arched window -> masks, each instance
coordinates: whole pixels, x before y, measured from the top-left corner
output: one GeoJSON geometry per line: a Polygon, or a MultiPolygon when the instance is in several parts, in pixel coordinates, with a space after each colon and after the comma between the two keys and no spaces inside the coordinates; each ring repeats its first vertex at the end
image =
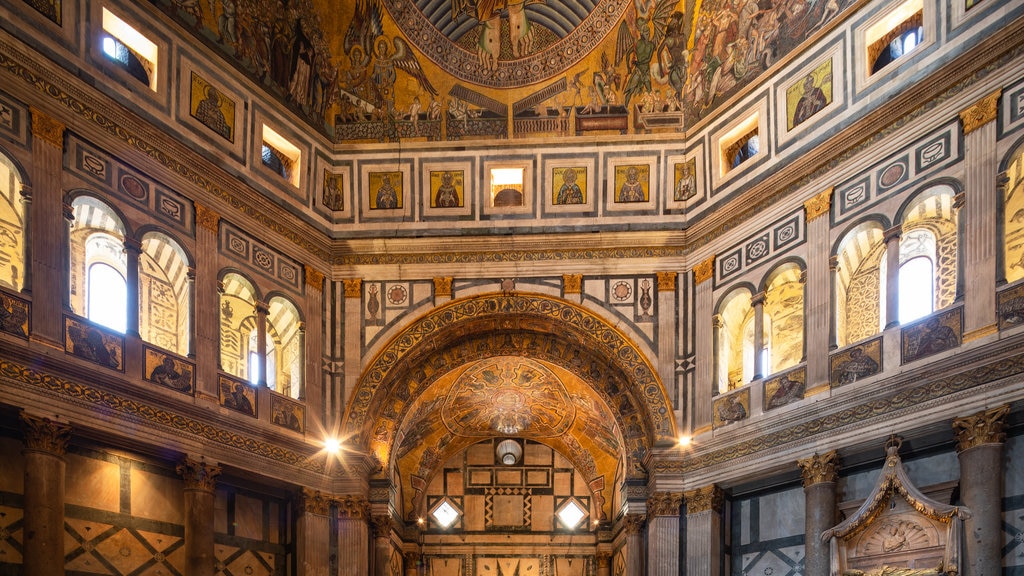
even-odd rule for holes
{"type": "Polygon", "coordinates": [[[127,263],[124,247],[125,229],[119,217],[108,205],[93,197],[81,196],[72,201],[73,220],[70,225],[69,242],[70,268],[70,305],[74,312],[115,330],[124,332],[127,315],[127,263]]]}
{"type": "Polygon", "coordinates": [[[242,275],[235,273],[228,273],[222,278],[219,307],[220,327],[220,368],[226,373],[238,378],[255,382],[259,379],[259,363],[252,365],[251,354],[257,352],[256,339],[252,336],[257,330],[256,299],[256,290],[252,283],[242,275]]]}
{"type": "Polygon", "coordinates": [[[723,393],[743,385],[753,379],[753,356],[755,352],[753,348],[753,310],[751,306],[751,292],[745,288],[737,288],[725,296],[718,307],[718,332],[716,356],[717,360],[717,393],[723,393]]]}
{"type": "Polygon", "coordinates": [[[800,363],[803,359],[804,349],[804,285],[801,268],[796,263],[786,263],[777,268],[769,275],[765,290],[763,313],[764,352],[762,358],[762,364],[765,375],[776,373],[800,363]]]}
{"type": "Polygon", "coordinates": [[[275,296],[269,300],[268,318],[267,386],[283,394],[295,398],[303,397],[304,330],[297,307],[289,300],[280,296],[275,296]],[[274,342],[274,353],[270,351],[269,342],[272,338],[274,342]]]}
{"type": "Polygon", "coordinates": [[[837,264],[835,274],[836,325],[837,345],[843,346],[866,339],[880,332],[884,307],[884,293],[880,269],[885,257],[883,225],[878,222],[864,222],[851,230],[841,239],[837,253],[837,264]]]}
{"type": "Polygon", "coordinates": [[[144,341],[183,356],[190,353],[191,311],[191,282],[189,278],[188,258],[179,244],[167,235],[159,232],[148,232],[142,239],[142,252],[139,259],[140,335],[144,341]]]}
{"type": "Polygon", "coordinates": [[[1003,273],[1008,284],[1024,279],[1024,145],[1020,145],[1011,155],[1005,171],[1007,179],[1003,194],[1003,273]]]}
{"type": "Polygon", "coordinates": [[[23,287],[26,266],[25,259],[25,250],[26,242],[24,225],[25,221],[24,205],[21,197],[22,183],[14,163],[4,155],[0,153],[0,286],[15,291],[20,291],[23,287]]]}

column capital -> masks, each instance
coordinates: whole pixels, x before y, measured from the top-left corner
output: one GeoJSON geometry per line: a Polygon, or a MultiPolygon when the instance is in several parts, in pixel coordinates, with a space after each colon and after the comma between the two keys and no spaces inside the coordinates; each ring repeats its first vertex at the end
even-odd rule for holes
{"type": "Polygon", "coordinates": [[[195,217],[197,226],[207,230],[216,234],[218,231],[220,216],[217,212],[199,203],[195,203],[195,217]]]}
{"type": "Polygon", "coordinates": [[[23,183],[19,192],[21,199],[25,202],[31,202],[33,190],[31,185],[25,184],[23,183]]]}
{"type": "Polygon", "coordinates": [[[672,292],[676,290],[676,286],[677,272],[673,271],[664,271],[660,272],[656,272],[658,284],[658,292],[672,292]]]}
{"type": "Polygon", "coordinates": [[[722,511],[724,504],[724,491],[716,485],[713,484],[708,486],[685,492],[684,496],[687,506],[687,515],[710,511],[718,513],[722,511]]]}
{"type": "Polygon", "coordinates": [[[714,314],[712,317],[712,325],[713,329],[721,329],[724,325],[724,320],[721,314],[714,314]]]}
{"type": "Polygon", "coordinates": [[[361,294],[362,278],[355,278],[353,279],[343,279],[345,298],[361,298],[361,294]]]}
{"type": "Polygon", "coordinates": [[[693,266],[692,270],[693,270],[695,285],[698,285],[713,277],[715,256],[713,255],[703,261],[693,266]]]}
{"type": "Polygon", "coordinates": [[[339,517],[358,519],[366,519],[370,517],[370,503],[365,497],[347,495],[334,498],[337,508],[339,517]]]}
{"type": "MultiPolygon", "coordinates": [[[[434,289],[434,293],[435,297],[446,297],[450,298],[452,295],[452,285],[453,277],[433,277],[434,289]]],[[[346,297],[347,295],[347,284],[346,287],[346,297]]]]}
{"type": "Polygon", "coordinates": [[[654,516],[673,516],[678,517],[683,499],[683,492],[655,492],[647,499],[647,510],[649,515],[654,516]]]}
{"type": "Polygon", "coordinates": [[[562,277],[564,294],[581,294],[581,289],[583,274],[563,274],[562,277]]]}
{"type": "Polygon", "coordinates": [[[61,150],[63,149],[63,138],[66,126],[35,107],[30,107],[30,111],[32,118],[32,131],[33,135],[61,150]]]}
{"type": "Polygon", "coordinates": [[[765,291],[761,291],[756,293],[751,296],[751,306],[763,305],[766,297],[765,291]]]}
{"type": "Polygon", "coordinates": [[[391,516],[386,514],[381,515],[372,515],[371,522],[373,533],[375,538],[389,538],[393,525],[391,516]]]}
{"type": "Polygon", "coordinates": [[[902,235],[902,225],[896,225],[888,229],[883,232],[883,239],[885,243],[889,243],[891,241],[900,239],[902,235]]]}
{"type": "Polygon", "coordinates": [[[29,415],[23,411],[19,415],[25,432],[24,437],[26,448],[30,450],[49,453],[59,457],[64,457],[70,438],[71,426],[66,423],[57,422],[45,417],[41,418],[29,415]]]}
{"type": "Polygon", "coordinates": [[[612,558],[612,552],[610,551],[603,550],[596,552],[595,557],[597,562],[597,566],[607,568],[609,565],[612,558]]]}
{"type": "Polygon", "coordinates": [[[215,478],[220,475],[221,471],[220,467],[216,465],[206,463],[204,459],[197,460],[187,457],[184,461],[178,464],[176,468],[176,472],[181,475],[184,481],[186,490],[194,490],[210,492],[214,492],[215,482],[215,478]]]}
{"type": "Polygon", "coordinates": [[[259,301],[254,303],[254,308],[257,314],[261,314],[265,315],[269,314],[269,307],[267,303],[259,301]]]}
{"type": "Polygon", "coordinates": [[[419,561],[420,557],[420,553],[416,551],[405,551],[403,554],[407,565],[415,565],[419,561]]]}
{"type": "Polygon", "coordinates": [[[1005,442],[1006,436],[1004,429],[1006,416],[1009,412],[1010,406],[1007,404],[977,413],[966,417],[954,419],[952,424],[957,440],[957,451],[961,452],[983,444],[1001,444],[1005,442]]]}
{"type": "Polygon", "coordinates": [[[320,491],[307,488],[302,488],[299,494],[299,507],[301,512],[317,514],[323,516],[329,516],[332,499],[329,495],[321,493],[320,491]]]}
{"type": "Polygon", "coordinates": [[[969,108],[961,111],[959,115],[963,125],[963,134],[967,135],[988,123],[996,119],[998,111],[998,103],[1001,96],[1001,90],[996,90],[981,99],[969,108]]]}
{"type": "Polygon", "coordinates": [[[823,454],[815,454],[810,457],[798,460],[798,465],[802,471],[803,485],[806,488],[816,484],[825,483],[836,483],[838,476],[838,456],[837,451],[833,450],[823,454]]]}
{"type": "Polygon", "coordinates": [[[131,237],[127,237],[122,241],[123,249],[127,252],[133,252],[137,255],[141,254],[142,250],[142,242],[135,238],[131,237]]]}
{"type": "Polygon", "coordinates": [[[638,534],[642,531],[646,521],[646,516],[642,514],[626,514],[623,518],[624,528],[627,534],[638,534]]]}
{"type": "Polygon", "coordinates": [[[805,218],[806,222],[810,222],[824,215],[828,214],[831,208],[831,198],[835,187],[829,187],[804,203],[805,213],[805,218]]]}
{"type": "Polygon", "coordinates": [[[69,223],[73,223],[75,218],[74,215],[74,209],[71,204],[65,195],[62,204],[62,215],[69,223]]]}
{"type": "Polygon", "coordinates": [[[832,255],[834,256],[830,256],[828,263],[830,271],[835,272],[839,269],[840,265],[838,256],[832,255]]]}
{"type": "Polygon", "coordinates": [[[323,283],[325,278],[324,274],[308,264],[304,266],[305,274],[305,280],[307,285],[319,292],[323,291],[323,283]]]}

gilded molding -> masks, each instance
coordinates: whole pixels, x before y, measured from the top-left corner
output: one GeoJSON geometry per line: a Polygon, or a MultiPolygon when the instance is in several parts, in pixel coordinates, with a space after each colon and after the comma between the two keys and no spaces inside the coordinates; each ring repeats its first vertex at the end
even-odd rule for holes
{"type": "Polygon", "coordinates": [[[21,411],[19,415],[25,431],[24,439],[27,449],[36,451],[45,452],[60,457],[64,457],[70,438],[72,428],[69,424],[57,422],[46,418],[38,418],[21,411]]]}
{"type": "Polygon", "coordinates": [[[665,271],[661,272],[657,272],[658,292],[670,292],[675,291],[676,285],[677,273],[673,271],[665,271]]]}
{"type": "Polygon", "coordinates": [[[687,507],[687,515],[710,511],[717,513],[721,513],[724,503],[724,491],[715,484],[707,486],[683,493],[687,507]]]}
{"type": "Polygon", "coordinates": [[[831,208],[831,198],[835,187],[830,187],[804,203],[805,213],[805,219],[808,223],[824,215],[828,214],[831,208]]]}
{"type": "Polygon", "coordinates": [[[957,440],[957,449],[959,453],[975,447],[986,444],[1001,444],[1005,442],[1006,436],[1004,429],[1006,421],[1006,416],[1009,412],[1010,406],[1007,404],[966,417],[954,419],[952,424],[957,440]]]}
{"type": "Polygon", "coordinates": [[[345,298],[361,298],[362,294],[361,292],[362,282],[362,278],[357,278],[353,279],[343,279],[345,298]]]}
{"type": "Polygon", "coordinates": [[[328,516],[332,502],[332,498],[318,490],[314,490],[307,488],[303,488],[299,496],[300,502],[300,508],[303,512],[317,514],[323,516],[328,516]]]}
{"type": "Polygon", "coordinates": [[[370,503],[366,498],[359,496],[341,496],[335,498],[335,503],[337,507],[339,517],[343,517],[355,519],[366,519],[370,517],[370,503]]]}
{"type": "Polygon", "coordinates": [[[712,278],[714,270],[715,255],[711,256],[693,267],[694,281],[698,285],[712,278]]]}
{"type": "Polygon", "coordinates": [[[583,274],[562,274],[563,290],[564,294],[581,294],[581,289],[583,274]]]}
{"type": "Polygon", "coordinates": [[[646,522],[646,516],[642,514],[626,514],[623,518],[624,531],[628,534],[638,534],[642,532],[646,522]]]}
{"type": "Polygon", "coordinates": [[[452,298],[452,285],[453,277],[433,277],[434,289],[434,293],[435,297],[445,297],[452,298]]]}
{"type": "Polygon", "coordinates": [[[838,456],[837,451],[833,450],[823,454],[815,454],[810,457],[798,460],[798,465],[801,469],[803,481],[803,485],[805,488],[822,483],[835,483],[838,478],[838,456]]]}
{"type": "Polygon", "coordinates": [[[683,499],[683,493],[679,492],[656,492],[647,499],[647,511],[650,516],[673,516],[678,517],[683,499]]]}
{"type": "Polygon", "coordinates": [[[199,203],[194,203],[196,224],[199,227],[214,233],[218,233],[220,216],[217,212],[199,203]]]}
{"type": "Polygon", "coordinates": [[[405,253],[371,254],[365,253],[337,256],[332,263],[339,266],[426,264],[470,264],[491,263],[565,261],[620,259],[645,259],[680,258],[686,256],[686,249],[681,246],[628,246],[619,248],[605,248],[489,251],[405,253]]]}
{"type": "Polygon", "coordinates": [[[198,461],[187,457],[184,461],[177,465],[176,470],[178,474],[182,476],[186,490],[196,490],[200,491],[213,492],[215,488],[215,478],[220,475],[221,469],[219,466],[207,463],[202,459],[198,461]]]}
{"type": "Polygon", "coordinates": [[[309,265],[305,265],[305,280],[307,285],[319,292],[323,291],[323,286],[325,275],[311,266],[309,265]]]}
{"type": "Polygon", "coordinates": [[[998,103],[1001,96],[1001,90],[996,90],[983,98],[970,107],[960,112],[960,116],[963,126],[963,134],[967,135],[986,124],[995,120],[998,113],[998,103]]]}
{"type": "Polygon", "coordinates": [[[30,107],[32,119],[32,130],[33,136],[37,137],[59,149],[63,150],[64,140],[64,133],[67,126],[34,107],[30,107]]]}

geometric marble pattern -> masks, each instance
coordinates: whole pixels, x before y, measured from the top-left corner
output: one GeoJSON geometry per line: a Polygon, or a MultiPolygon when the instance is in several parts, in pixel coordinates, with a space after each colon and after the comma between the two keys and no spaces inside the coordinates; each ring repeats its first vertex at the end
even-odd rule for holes
{"type": "Polygon", "coordinates": [[[1005,509],[1003,515],[1003,529],[1004,535],[1002,551],[1003,565],[1005,569],[1015,568],[1015,570],[1004,570],[1004,574],[1016,574],[1024,572],[1024,497],[1018,496],[1005,499],[1005,509]]]}
{"type": "Polygon", "coordinates": [[[746,576],[797,576],[803,573],[804,546],[790,546],[772,550],[763,550],[758,552],[743,554],[742,559],[742,571],[734,570],[734,574],[742,574],[746,576]]]}
{"type": "Polygon", "coordinates": [[[130,526],[122,526],[90,520],[67,518],[65,522],[65,569],[69,572],[123,576],[184,575],[184,538],[180,536],[140,530],[130,526]]]}
{"type": "Polygon", "coordinates": [[[273,576],[280,573],[275,570],[275,554],[266,552],[259,552],[222,544],[217,544],[215,548],[217,576],[273,576]]]}
{"type": "Polygon", "coordinates": [[[5,564],[21,564],[23,549],[22,542],[23,538],[22,525],[22,510],[18,508],[0,506],[0,568],[5,564]]]}

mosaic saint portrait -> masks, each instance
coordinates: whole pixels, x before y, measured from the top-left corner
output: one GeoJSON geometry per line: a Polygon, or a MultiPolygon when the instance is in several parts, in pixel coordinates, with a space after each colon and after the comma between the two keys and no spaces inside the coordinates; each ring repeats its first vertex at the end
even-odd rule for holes
{"type": "Polygon", "coordinates": [[[19,298],[0,292],[0,331],[17,336],[25,338],[29,337],[29,303],[19,298]]]}
{"type": "Polygon", "coordinates": [[[552,190],[553,194],[552,201],[553,205],[570,205],[586,203],[587,171],[586,167],[569,167],[559,168],[552,168],[552,190]]]}
{"type": "Polygon", "coordinates": [[[301,433],[304,431],[304,406],[298,403],[290,401],[282,397],[276,395],[272,397],[271,408],[271,420],[273,424],[301,433]]]}
{"type": "Polygon", "coordinates": [[[12,108],[0,103],[0,126],[10,130],[14,130],[14,112],[12,108]]]}
{"type": "Polygon", "coordinates": [[[789,131],[801,124],[816,114],[832,102],[832,59],[830,58],[808,74],[792,85],[786,90],[787,124],[789,131]]]}
{"type": "Polygon", "coordinates": [[[388,172],[369,172],[369,204],[371,210],[386,210],[399,209],[403,207],[403,173],[399,171],[392,171],[388,172]]]}
{"type": "Polygon", "coordinates": [[[194,367],[190,364],[158,350],[145,347],[145,365],[143,377],[147,380],[179,392],[190,394],[194,393],[194,367]]]}
{"type": "Polygon", "coordinates": [[[902,329],[901,336],[902,359],[904,363],[910,362],[931,355],[940,353],[959,346],[961,342],[962,332],[962,310],[958,308],[945,312],[936,314],[924,320],[913,324],[902,329]]]}
{"type": "Polygon", "coordinates": [[[787,405],[803,398],[805,393],[806,373],[804,367],[767,380],[764,385],[764,411],[787,405]]]}
{"type": "Polygon", "coordinates": [[[41,14],[59,26],[62,26],[62,0],[25,0],[27,3],[41,14]]]}
{"type": "Polygon", "coordinates": [[[333,211],[340,211],[344,210],[344,185],[343,174],[334,174],[325,169],[323,170],[323,181],[322,204],[327,208],[333,211]]]}
{"type": "Polygon", "coordinates": [[[65,351],[75,356],[117,370],[123,370],[124,336],[107,332],[98,327],[65,315],[65,351]]]}
{"type": "Polygon", "coordinates": [[[614,197],[616,203],[634,203],[647,202],[649,195],[650,165],[623,165],[615,167],[614,186],[614,197]]]}
{"type": "Polygon", "coordinates": [[[726,395],[717,397],[714,401],[713,406],[713,427],[717,428],[726,425],[746,419],[750,413],[750,390],[747,388],[737,392],[733,392],[726,395]]]}
{"type": "Polygon", "coordinates": [[[464,206],[464,172],[460,170],[445,170],[441,171],[430,171],[430,206],[434,208],[458,208],[464,206]]]}
{"type": "Polygon", "coordinates": [[[697,193],[696,166],[696,158],[691,158],[684,162],[674,164],[674,171],[673,200],[681,202],[694,197],[697,193]]]}
{"type": "Polygon", "coordinates": [[[881,339],[878,338],[853,346],[830,356],[830,382],[832,387],[849,384],[871,376],[880,372],[882,364],[881,349],[881,339]]]}
{"type": "Polygon", "coordinates": [[[235,103],[193,71],[191,77],[190,102],[190,115],[228,141],[234,143],[235,103]]]}
{"type": "Polygon", "coordinates": [[[219,398],[219,403],[223,406],[250,416],[256,417],[256,392],[254,387],[244,382],[231,379],[221,375],[218,382],[219,398]]]}
{"type": "Polygon", "coordinates": [[[997,312],[999,329],[1003,330],[1015,327],[1024,324],[1024,284],[1020,284],[1010,289],[1002,291],[998,295],[997,312]]]}

